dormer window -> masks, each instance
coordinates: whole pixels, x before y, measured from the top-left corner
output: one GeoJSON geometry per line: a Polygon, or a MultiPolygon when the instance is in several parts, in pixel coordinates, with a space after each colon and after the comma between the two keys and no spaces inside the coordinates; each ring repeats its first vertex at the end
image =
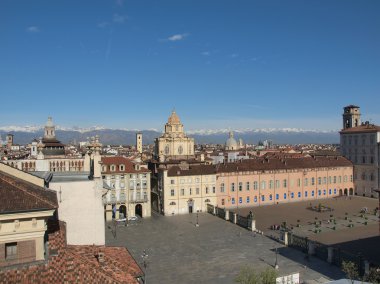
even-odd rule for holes
{"type": "Polygon", "coordinates": [[[110,171],[114,172],[116,170],[116,166],[115,165],[111,165],[110,167],[110,171]]]}
{"type": "Polygon", "coordinates": [[[119,170],[121,171],[125,171],[125,166],[126,165],[122,164],[120,165],[119,166],[119,170]]]}
{"type": "Polygon", "coordinates": [[[140,165],[138,164],[135,165],[135,170],[140,170],[140,165]]]}
{"type": "Polygon", "coordinates": [[[102,166],[102,171],[105,172],[107,171],[107,166],[105,165],[102,166]]]}

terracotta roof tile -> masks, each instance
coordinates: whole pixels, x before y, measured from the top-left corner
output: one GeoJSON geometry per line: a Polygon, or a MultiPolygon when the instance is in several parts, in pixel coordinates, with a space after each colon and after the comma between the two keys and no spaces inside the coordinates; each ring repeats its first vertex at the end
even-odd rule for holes
{"type": "Polygon", "coordinates": [[[0,213],[21,212],[35,210],[49,210],[58,208],[57,195],[55,191],[43,188],[2,172],[0,172],[0,213]]]}

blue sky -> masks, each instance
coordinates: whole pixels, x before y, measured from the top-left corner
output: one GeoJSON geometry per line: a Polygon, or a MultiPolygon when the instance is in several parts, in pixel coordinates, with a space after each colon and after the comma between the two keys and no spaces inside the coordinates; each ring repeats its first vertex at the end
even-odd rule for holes
{"type": "Polygon", "coordinates": [[[176,109],[187,129],[290,127],[327,130],[340,128],[342,108],[348,104],[360,105],[364,118],[380,124],[380,0],[312,0],[266,1],[242,0],[178,0],[58,1],[0,0],[0,93],[1,97],[0,126],[42,124],[50,114],[58,125],[84,127],[98,125],[117,128],[144,129],[154,128],[161,129],[172,109],[176,109]]]}

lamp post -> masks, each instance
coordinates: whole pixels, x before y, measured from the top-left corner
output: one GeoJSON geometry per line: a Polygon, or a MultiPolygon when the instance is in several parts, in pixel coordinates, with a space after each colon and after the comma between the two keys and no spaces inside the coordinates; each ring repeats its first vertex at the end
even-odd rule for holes
{"type": "Polygon", "coordinates": [[[147,282],[147,275],[148,259],[148,255],[145,249],[144,248],[142,255],[141,255],[143,263],[144,271],[145,275],[144,280],[144,284],[148,283],[147,282]]]}
{"type": "Polygon", "coordinates": [[[275,251],[275,263],[274,267],[277,271],[279,269],[278,262],[278,249],[276,246],[275,251]]]}
{"type": "MultiPolygon", "coordinates": [[[[378,197],[379,201],[378,210],[380,210],[380,189],[376,189],[373,191],[378,193],[378,197]]],[[[378,219],[379,225],[379,236],[380,234],[380,213],[377,214],[379,215],[378,217],[379,221],[378,219]]]]}

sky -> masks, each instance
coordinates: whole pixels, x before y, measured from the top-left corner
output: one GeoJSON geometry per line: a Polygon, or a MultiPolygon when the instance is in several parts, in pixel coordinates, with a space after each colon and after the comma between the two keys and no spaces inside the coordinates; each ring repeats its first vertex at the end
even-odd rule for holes
{"type": "Polygon", "coordinates": [[[380,0],[261,0],[100,0],[82,1],[60,0],[0,0],[0,126],[15,125],[43,125],[51,115],[57,125],[86,127],[98,125],[113,128],[142,129],[161,129],[174,108],[187,129],[295,128],[332,130],[341,128],[343,107],[350,104],[361,106],[362,118],[380,124],[380,0]]]}

